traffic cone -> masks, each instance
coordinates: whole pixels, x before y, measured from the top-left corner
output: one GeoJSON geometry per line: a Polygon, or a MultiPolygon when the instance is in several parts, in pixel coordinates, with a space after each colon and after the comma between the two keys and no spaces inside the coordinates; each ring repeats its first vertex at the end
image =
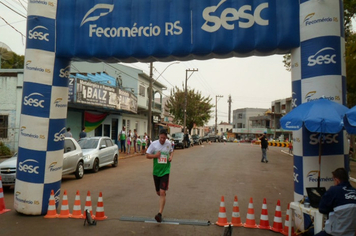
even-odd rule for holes
{"type": "Polygon", "coordinates": [[[260,220],[259,228],[262,229],[266,229],[270,230],[271,228],[271,226],[269,224],[268,214],[267,207],[266,198],[264,198],[263,202],[261,215],[260,220]]]}
{"type": "Polygon", "coordinates": [[[283,235],[288,235],[288,234],[289,227],[292,227],[291,232],[292,232],[292,236],[295,236],[296,234],[294,230],[293,223],[290,219],[291,216],[290,215],[291,213],[290,206],[288,203],[288,208],[287,210],[285,223],[284,230],[282,232],[283,235]]]}
{"type": "Polygon", "coordinates": [[[6,209],[5,205],[4,196],[2,184],[1,174],[0,176],[0,214],[2,214],[6,212],[10,211],[10,209],[6,209]]]}
{"type": "Polygon", "coordinates": [[[280,232],[278,233],[282,232],[283,228],[282,223],[282,217],[281,219],[282,212],[281,214],[280,200],[278,200],[275,212],[274,220],[273,225],[274,226],[270,229],[275,232],[280,232]]]}
{"type": "Polygon", "coordinates": [[[103,201],[102,192],[99,193],[99,197],[98,199],[96,211],[95,220],[103,220],[107,219],[107,215],[106,217],[104,211],[104,206],[103,201]]]}
{"type": "Polygon", "coordinates": [[[54,194],[54,190],[51,190],[51,194],[50,195],[48,208],[47,213],[44,217],[45,218],[57,218],[58,216],[57,211],[56,213],[56,208],[54,194]]]}
{"type": "Polygon", "coordinates": [[[241,221],[241,217],[240,217],[238,201],[237,196],[235,196],[234,203],[233,202],[233,207],[232,216],[231,225],[235,227],[239,227],[243,226],[242,222],[241,221]]]}
{"type": "MultiPolygon", "coordinates": [[[[90,191],[88,191],[87,194],[86,201],[84,209],[84,212],[86,212],[87,208],[88,209],[92,218],[94,219],[94,217],[92,209],[92,205],[91,200],[90,191]]],[[[84,216],[84,218],[86,218],[86,214],[84,216]]]]}
{"type": "Polygon", "coordinates": [[[256,225],[254,213],[253,203],[253,199],[251,198],[250,197],[250,202],[249,202],[247,215],[246,220],[246,224],[245,222],[244,227],[249,228],[258,228],[258,226],[256,225]]]}
{"type": "Polygon", "coordinates": [[[58,218],[67,218],[71,217],[71,215],[69,211],[68,199],[66,190],[64,190],[64,194],[63,194],[61,207],[60,214],[59,213],[58,218]]]}
{"type": "Polygon", "coordinates": [[[73,207],[73,209],[72,213],[71,218],[81,219],[85,218],[84,217],[81,210],[81,204],[79,191],[76,192],[75,201],[73,207]]]}
{"type": "Polygon", "coordinates": [[[227,222],[226,211],[224,200],[224,196],[222,196],[221,199],[220,207],[219,211],[218,220],[216,223],[216,225],[221,226],[225,226],[230,224],[227,222]]]}

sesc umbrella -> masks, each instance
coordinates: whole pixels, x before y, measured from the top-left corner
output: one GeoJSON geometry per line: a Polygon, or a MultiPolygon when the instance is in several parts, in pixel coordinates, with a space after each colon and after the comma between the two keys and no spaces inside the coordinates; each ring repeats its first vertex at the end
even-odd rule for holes
{"type": "Polygon", "coordinates": [[[354,106],[346,112],[344,118],[343,117],[344,125],[344,126],[346,130],[349,134],[356,134],[356,106],[354,106]]]}
{"type": "Polygon", "coordinates": [[[304,103],[295,108],[290,112],[280,119],[280,123],[283,129],[288,130],[298,130],[304,126],[308,130],[311,132],[319,133],[319,164],[318,183],[318,187],[320,187],[321,152],[321,147],[322,143],[320,139],[321,139],[322,134],[334,134],[338,133],[342,130],[344,126],[343,122],[343,118],[345,114],[349,109],[345,106],[329,100],[324,98],[320,98],[320,99],[304,103]]]}

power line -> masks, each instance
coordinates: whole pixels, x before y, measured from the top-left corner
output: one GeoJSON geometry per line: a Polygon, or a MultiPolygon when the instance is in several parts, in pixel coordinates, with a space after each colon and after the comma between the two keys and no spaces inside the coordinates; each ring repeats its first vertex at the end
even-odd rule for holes
{"type": "Polygon", "coordinates": [[[24,35],[14,27],[10,24],[2,17],[0,15],[0,17],[6,24],[12,28],[17,32],[20,34],[24,37],[26,36],[24,35]]]}
{"type": "MultiPolygon", "coordinates": [[[[12,11],[20,16],[24,17],[25,18],[27,17],[18,12],[6,5],[2,2],[0,2],[0,3],[12,11]]],[[[1,18],[5,21],[2,17],[1,18]]]]}

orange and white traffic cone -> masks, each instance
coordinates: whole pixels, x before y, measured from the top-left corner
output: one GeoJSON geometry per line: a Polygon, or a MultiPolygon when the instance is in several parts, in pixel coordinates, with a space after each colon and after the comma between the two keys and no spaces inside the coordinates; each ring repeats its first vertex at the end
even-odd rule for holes
{"type": "Polygon", "coordinates": [[[81,204],[79,191],[76,192],[75,201],[73,207],[73,209],[72,213],[71,218],[81,219],[85,218],[84,217],[81,210],[81,204]]]}
{"type": "Polygon", "coordinates": [[[291,228],[292,236],[293,236],[297,235],[296,234],[294,230],[293,223],[291,219],[290,221],[291,213],[290,206],[288,203],[288,208],[286,213],[286,217],[284,229],[281,233],[284,235],[288,235],[288,233],[289,227],[293,227],[291,228]]]}
{"type": "Polygon", "coordinates": [[[246,219],[246,223],[244,225],[245,228],[258,228],[257,224],[256,226],[254,211],[253,204],[253,200],[254,199],[250,198],[250,202],[249,202],[247,215],[246,219]]]}
{"type": "Polygon", "coordinates": [[[69,211],[68,199],[66,190],[64,190],[64,194],[63,194],[61,207],[60,214],[59,213],[58,218],[67,218],[71,217],[71,215],[69,211]]]}
{"type": "MultiPolygon", "coordinates": [[[[94,217],[92,209],[92,205],[91,200],[90,191],[88,191],[87,194],[86,201],[84,209],[84,212],[86,212],[87,208],[88,209],[92,218],[94,219],[94,217]]],[[[84,216],[84,218],[86,218],[86,214],[84,216]]]]}
{"type": "Polygon", "coordinates": [[[232,216],[231,225],[235,227],[240,227],[244,225],[242,224],[239,210],[238,200],[237,196],[235,196],[233,206],[232,216]]]}
{"type": "Polygon", "coordinates": [[[98,199],[96,211],[95,220],[103,220],[107,219],[107,215],[106,217],[104,211],[104,206],[103,201],[102,192],[99,193],[99,197],[98,199]]]}
{"type": "Polygon", "coordinates": [[[2,180],[0,175],[0,214],[2,214],[6,212],[10,211],[10,209],[6,209],[5,205],[4,196],[2,184],[2,180]]]}
{"type": "Polygon", "coordinates": [[[230,224],[227,222],[226,211],[224,200],[224,196],[222,196],[221,199],[220,207],[219,211],[218,220],[216,223],[216,225],[221,226],[225,226],[230,224]]]}
{"type": "Polygon", "coordinates": [[[283,228],[282,224],[282,220],[281,215],[282,215],[281,211],[280,200],[278,200],[275,212],[274,220],[273,225],[274,226],[270,229],[275,232],[280,232],[278,233],[282,232],[283,228]]]}
{"type": "Polygon", "coordinates": [[[266,198],[264,198],[263,202],[261,215],[260,220],[259,228],[262,229],[266,229],[270,230],[271,228],[271,226],[269,224],[268,214],[267,207],[266,198]]]}
{"type": "Polygon", "coordinates": [[[54,195],[54,190],[51,190],[51,194],[50,195],[48,208],[47,213],[44,217],[45,218],[57,218],[58,216],[58,215],[56,211],[56,207],[54,195]]]}

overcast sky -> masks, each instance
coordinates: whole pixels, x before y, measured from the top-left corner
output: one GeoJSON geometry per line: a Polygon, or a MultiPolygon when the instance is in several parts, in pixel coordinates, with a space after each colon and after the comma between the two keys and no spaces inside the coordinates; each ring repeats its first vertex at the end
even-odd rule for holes
{"type": "MultiPolygon", "coordinates": [[[[201,61],[195,60],[169,65],[173,62],[168,62],[164,63],[158,62],[153,63],[154,67],[154,77],[157,78],[161,72],[165,71],[157,80],[167,86],[167,90],[162,93],[169,96],[171,88],[175,86],[182,88],[182,84],[185,83],[186,69],[198,69],[198,72],[194,72],[188,81],[188,88],[200,91],[204,97],[211,96],[214,106],[217,94],[224,96],[218,99],[217,105],[218,111],[218,123],[228,121],[228,96],[231,95],[232,101],[231,110],[242,108],[270,108],[273,100],[291,97],[291,73],[285,70],[282,55],[273,55],[275,56],[219,59],[214,59],[201,61]]],[[[0,19],[0,42],[4,43],[10,47],[12,51],[20,55],[24,55],[25,49],[25,39],[19,32],[26,36],[26,19],[10,10],[1,3],[5,4],[26,17],[26,10],[17,1],[8,1],[0,0],[0,19]],[[5,20],[14,27],[7,26],[5,20]]],[[[142,70],[149,75],[149,63],[133,63],[128,65],[142,70]]],[[[208,124],[211,125],[215,124],[215,108],[212,114],[212,118],[208,124]]],[[[233,118],[231,113],[231,123],[233,118]]]]}

